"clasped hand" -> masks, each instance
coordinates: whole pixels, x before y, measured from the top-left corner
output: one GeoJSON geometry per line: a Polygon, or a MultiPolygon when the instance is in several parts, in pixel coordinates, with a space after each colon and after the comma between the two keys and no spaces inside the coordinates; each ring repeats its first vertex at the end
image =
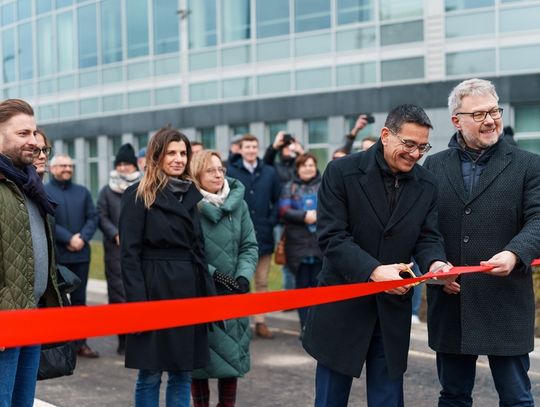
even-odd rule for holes
{"type": "MultiPolygon", "coordinates": [[[[395,280],[401,279],[399,272],[404,271],[413,266],[413,263],[406,264],[400,263],[398,264],[380,265],[374,269],[370,277],[370,280],[377,282],[395,280]]],[[[386,293],[390,294],[399,295],[403,295],[407,293],[413,285],[406,285],[385,291],[386,293]]]]}

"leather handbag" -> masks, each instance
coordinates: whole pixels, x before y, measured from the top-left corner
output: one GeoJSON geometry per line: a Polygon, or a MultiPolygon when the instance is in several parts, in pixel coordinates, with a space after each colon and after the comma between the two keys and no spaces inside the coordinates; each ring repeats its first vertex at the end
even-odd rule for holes
{"type": "Polygon", "coordinates": [[[281,265],[285,265],[287,263],[286,258],[285,250],[286,236],[286,229],[284,229],[281,236],[274,253],[274,260],[275,264],[281,265]]]}

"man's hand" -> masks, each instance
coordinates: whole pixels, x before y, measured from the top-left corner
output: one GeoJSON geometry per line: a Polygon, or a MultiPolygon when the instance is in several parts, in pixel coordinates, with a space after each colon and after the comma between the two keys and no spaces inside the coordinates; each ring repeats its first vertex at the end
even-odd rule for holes
{"type": "Polygon", "coordinates": [[[497,276],[502,277],[508,276],[514,268],[517,263],[518,258],[514,252],[508,251],[503,251],[496,254],[491,258],[489,260],[480,262],[480,266],[490,266],[495,267],[489,272],[497,276]]]}
{"type": "Polygon", "coordinates": [[[304,222],[307,224],[312,224],[316,223],[317,219],[317,214],[316,210],[307,210],[304,218],[304,222]]]}
{"type": "Polygon", "coordinates": [[[444,272],[445,273],[449,272],[452,267],[453,267],[451,263],[447,262],[447,263],[440,261],[436,261],[431,264],[431,265],[429,269],[429,273],[439,273],[442,275],[435,277],[434,278],[434,279],[447,281],[447,282],[451,282],[455,281],[457,277],[456,275],[450,276],[444,276],[444,272]]]}
{"type": "Polygon", "coordinates": [[[353,128],[354,129],[351,129],[350,133],[354,138],[367,124],[367,116],[363,114],[359,115],[357,119],[353,128]]]}
{"type": "Polygon", "coordinates": [[[73,252],[82,250],[85,244],[84,240],[81,238],[80,233],[76,233],[78,234],[73,235],[67,247],[68,250],[73,252]]]}
{"type": "Polygon", "coordinates": [[[4,350],[7,348],[3,347],[0,347],[0,352],[6,351],[4,350]]]}
{"type": "Polygon", "coordinates": [[[276,136],[272,145],[275,150],[279,150],[283,147],[284,143],[284,135],[287,133],[284,131],[279,131],[276,135],[276,136]]]}
{"type": "MultiPolygon", "coordinates": [[[[369,279],[375,282],[383,281],[396,280],[401,278],[399,274],[400,271],[406,270],[408,266],[409,268],[413,266],[413,263],[409,263],[408,265],[402,264],[398,264],[382,265],[374,269],[369,279]]],[[[397,287],[397,288],[385,291],[387,294],[403,295],[407,293],[411,287],[411,285],[405,285],[407,286],[397,287]]]]}
{"type": "Polygon", "coordinates": [[[119,234],[116,234],[114,237],[114,241],[117,246],[120,246],[120,241],[119,234]]]}

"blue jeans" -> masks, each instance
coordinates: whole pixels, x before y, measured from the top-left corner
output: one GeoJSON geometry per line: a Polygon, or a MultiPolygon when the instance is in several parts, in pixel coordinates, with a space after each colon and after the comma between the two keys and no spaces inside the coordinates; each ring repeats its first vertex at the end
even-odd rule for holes
{"type": "MultiPolygon", "coordinates": [[[[437,353],[437,367],[439,379],[442,387],[439,398],[439,407],[468,407],[473,405],[472,393],[475,379],[477,355],[466,355],[437,353]]],[[[531,391],[531,384],[527,374],[530,365],[529,354],[517,356],[488,356],[489,363],[494,383],[500,399],[499,406],[529,407],[534,406],[534,402],[531,391]]]]}
{"type": "MultiPolygon", "coordinates": [[[[378,324],[373,334],[368,352],[366,358],[367,405],[375,407],[385,406],[386,407],[404,407],[403,384],[403,376],[393,379],[389,378],[386,364],[382,337],[379,325],[378,324]]],[[[315,407],[346,407],[348,404],[348,400],[352,383],[352,377],[341,374],[326,367],[318,362],[316,374],[316,390],[315,407]]]]}
{"type": "MultiPolygon", "coordinates": [[[[159,399],[161,379],[163,371],[139,370],[136,386],[135,395],[135,407],[159,407],[159,399]]],[[[184,371],[178,372],[168,372],[168,378],[166,392],[166,407],[190,407],[191,372],[184,371]]]]}
{"type": "Polygon", "coordinates": [[[23,407],[32,407],[34,402],[34,397],[40,358],[40,346],[30,346],[26,347],[9,348],[0,353],[0,407],[8,407],[12,406],[23,407]]]}

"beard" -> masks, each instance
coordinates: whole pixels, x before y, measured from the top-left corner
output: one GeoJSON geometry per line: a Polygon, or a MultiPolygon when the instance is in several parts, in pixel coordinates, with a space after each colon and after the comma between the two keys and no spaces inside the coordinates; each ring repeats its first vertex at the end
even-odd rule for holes
{"type": "Polygon", "coordinates": [[[30,153],[22,148],[15,148],[17,147],[9,148],[9,147],[2,152],[2,154],[8,157],[12,162],[15,167],[21,168],[25,166],[33,163],[34,159],[33,155],[25,153],[30,153]]]}

